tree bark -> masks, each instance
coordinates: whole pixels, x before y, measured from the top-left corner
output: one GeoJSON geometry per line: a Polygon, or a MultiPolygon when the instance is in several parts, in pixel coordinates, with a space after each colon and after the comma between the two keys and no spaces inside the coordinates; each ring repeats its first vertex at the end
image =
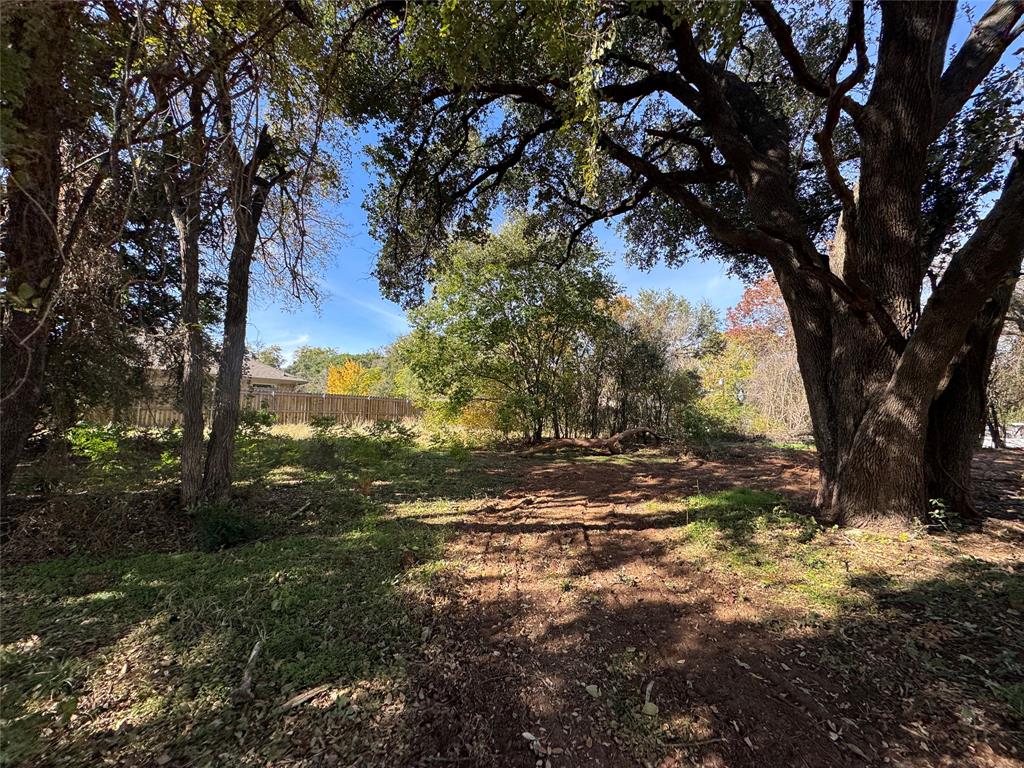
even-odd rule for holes
{"type": "Polygon", "coordinates": [[[968,518],[978,516],[972,499],[973,487],[971,472],[972,459],[981,444],[988,412],[987,387],[992,364],[1021,263],[1019,258],[1011,273],[984,307],[969,329],[965,343],[951,365],[946,382],[930,407],[926,453],[928,499],[943,499],[947,510],[961,517],[968,518]]]}
{"type": "MultiPolygon", "coordinates": [[[[187,97],[191,125],[187,141],[182,142],[175,129],[162,142],[163,163],[162,184],[178,238],[178,248],[181,265],[181,303],[178,329],[182,351],[182,377],[180,391],[180,403],[183,416],[179,498],[182,508],[190,509],[199,501],[202,485],[204,426],[203,408],[205,371],[204,343],[200,307],[200,237],[202,232],[201,197],[209,159],[209,148],[205,136],[203,99],[205,79],[190,84],[187,97]]],[[[170,117],[171,111],[166,89],[167,81],[151,76],[151,84],[159,109],[170,117]]]]}
{"type": "Polygon", "coordinates": [[[25,444],[35,427],[42,391],[51,323],[50,309],[59,286],[64,263],[59,231],[60,189],[62,170],[60,146],[62,127],[69,116],[63,112],[65,90],[62,82],[70,41],[72,15],[78,11],[72,4],[41,3],[13,7],[3,22],[8,26],[6,37],[14,52],[28,59],[25,88],[13,112],[5,143],[7,212],[3,236],[7,290],[0,312],[2,326],[0,376],[0,499],[6,497],[25,444]]]}
{"type": "MultiPolygon", "coordinates": [[[[172,216],[178,233],[181,264],[181,306],[179,327],[183,338],[182,375],[180,395],[183,418],[182,433],[180,504],[188,510],[199,501],[202,483],[202,463],[204,434],[203,393],[205,377],[202,328],[200,322],[199,289],[200,275],[199,242],[200,231],[198,190],[188,195],[184,207],[172,204],[172,216]]],[[[166,181],[164,186],[173,186],[173,182],[166,181]]],[[[174,190],[168,189],[168,196],[175,194],[174,190]]]]}
{"type": "Polygon", "coordinates": [[[818,461],[819,481],[815,504],[823,519],[828,519],[837,470],[836,421],[830,384],[831,359],[833,346],[832,333],[833,300],[830,291],[818,281],[778,270],[776,277],[788,308],[796,342],[798,363],[809,409],[818,461]]]}
{"type": "Polygon", "coordinates": [[[1024,174],[1019,156],[1014,162],[1000,197],[965,245],[955,254],[925,307],[884,389],[871,402],[857,429],[846,456],[841,458],[832,509],[839,521],[849,525],[872,524],[881,519],[905,522],[926,517],[927,496],[924,452],[929,410],[950,364],[967,341],[969,330],[990,298],[1005,287],[1011,268],[1020,263],[1024,242],[1024,222],[1018,213],[1024,203],[1024,174]]]}
{"type": "Polygon", "coordinates": [[[236,433],[240,414],[241,382],[244,370],[246,329],[251,265],[257,242],[259,224],[268,194],[275,182],[258,176],[262,163],[275,151],[268,132],[264,126],[252,157],[245,165],[236,169],[232,192],[233,216],[236,230],[229,261],[227,298],[224,322],[224,335],[215,391],[213,423],[206,458],[203,493],[209,499],[221,499],[227,496],[231,486],[236,433]]]}

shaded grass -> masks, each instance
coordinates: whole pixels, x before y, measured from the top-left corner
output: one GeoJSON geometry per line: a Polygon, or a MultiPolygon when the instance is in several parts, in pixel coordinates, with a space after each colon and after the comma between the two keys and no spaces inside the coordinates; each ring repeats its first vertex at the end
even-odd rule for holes
{"type": "Polygon", "coordinates": [[[793,510],[781,494],[745,488],[736,488],[707,494],[696,494],[674,502],[653,502],[649,506],[658,511],[671,511],[680,517],[680,555],[709,569],[726,572],[773,593],[773,598],[792,606],[818,610],[834,610],[846,602],[860,599],[860,593],[850,587],[844,560],[836,554],[834,543],[811,516],[793,510]]]}
{"type": "MultiPolygon", "coordinates": [[[[258,754],[275,752],[269,741],[288,738],[270,713],[295,692],[326,684],[334,691],[371,690],[375,681],[398,682],[424,627],[415,596],[450,566],[439,558],[450,531],[442,522],[421,523],[414,514],[457,505],[458,500],[496,493],[504,484],[495,459],[404,440],[383,440],[360,432],[312,437],[275,434],[239,437],[237,494],[229,505],[211,512],[214,538],[199,542],[212,551],[252,534],[261,539],[217,551],[132,552],[119,547],[4,569],[0,763],[18,765],[48,760],[74,765],[96,764],[106,754],[142,762],[163,750],[179,764],[201,765],[220,751],[239,752],[237,724],[268,734],[254,737],[258,754]],[[231,699],[251,651],[259,640],[262,648],[255,667],[254,702],[240,706],[231,699]],[[252,524],[239,538],[234,527],[252,524]]],[[[154,443],[122,440],[123,455],[111,454],[108,440],[95,460],[79,457],[50,488],[73,492],[83,509],[98,498],[131,504],[128,475],[133,491],[158,488],[173,475],[162,458],[174,434],[154,443]]],[[[356,704],[340,711],[345,720],[359,720],[356,704]]],[[[199,528],[208,535],[209,518],[199,528]]]]}
{"type": "MultiPolygon", "coordinates": [[[[132,750],[166,738],[166,729],[185,719],[197,727],[194,737],[179,745],[182,758],[192,759],[207,748],[203,723],[228,706],[228,693],[239,681],[242,664],[257,639],[264,642],[258,677],[261,695],[279,701],[293,691],[327,682],[342,685],[361,679],[400,674],[395,656],[421,632],[401,597],[408,575],[401,567],[402,552],[411,551],[428,566],[438,556],[445,534],[443,530],[369,514],[353,520],[346,530],[327,536],[289,536],[220,552],[149,555],[104,561],[56,560],[29,567],[6,579],[3,712],[5,762],[18,762],[47,747],[41,732],[84,698],[94,707],[112,697],[131,712],[119,727],[131,734],[132,750]],[[137,665],[120,676],[124,664],[137,665]]],[[[86,758],[90,726],[76,738],[58,728],[49,742],[66,754],[86,758]]]]}

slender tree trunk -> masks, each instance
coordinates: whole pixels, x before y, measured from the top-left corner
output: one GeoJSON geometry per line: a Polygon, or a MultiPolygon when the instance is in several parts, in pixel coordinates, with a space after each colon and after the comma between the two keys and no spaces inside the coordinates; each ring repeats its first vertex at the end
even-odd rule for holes
{"type": "Polygon", "coordinates": [[[0,498],[6,497],[25,444],[34,429],[42,393],[51,323],[51,305],[61,280],[63,265],[59,229],[61,164],[60,145],[62,125],[67,116],[62,114],[64,65],[69,46],[73,6],[57,3],[40,3],[11,10],[4,22],[8,26],[7,37],[13,50],[29,60],[24,93],[13,111],[11,125],[18,129],[8,127],[4,151],[7,168],[6,189],[6,219],[4,223],[3,246],[8,296],[2,302],[0,349],[0,498]]]}
{"type": "Polygon", "coordinates": [[[990,402],[988,410],[988,417],[987,421],[989,430],[992,437],[994,447],[1000,449],[1006,448],[1004,432],[1002,430],[995,404],[990,402]]]}
{"type": "MultiPolygon", "coordinates": [[[[162,149],[164,165],[162,183],[177,235],[181,274],[179,332],[182,355],[182,376],[180,392],[180,403],[183,416],[182,431],[180,504],[185,509],[191,508],[199,501],[202,483],[204,428],[204,397],[205,359],[200,307],[200,238],[202,231],[201,198],[209,157],[203,118],[203,99],[205,80],[191,83],[188,94],[188,106],[192,124],[186,142],[182,142],[175,131],[163,140],[162,149]]],[[[158,106],[170,117],[171,111],[165,81],[151,78],[151,83],[158,106]]]]}
{"type": "Polygon", "coordinates": [[[245,360],[245,340],[251,266],[257,240],[259,223],[272,183],[257,176],[260,163],[274,150],[267,137],[268,144],[257,149],[253,159],[246,165],[239,183],[249,186],[241,194],[241,199],[236,198],[234,215],[236,231],[229,262],[227,299],[224,323],[224,337],[216,385],[213,422],[207,455],[203,491],[212,500],[226,497],[231,488],[235,440],[240,412],[241,384],[245,360]]]}
{"type": "Polygon", "coordinates": [[[231,488],[236,433],[240,414],[241,382],[244,370],[250,272],[257,241],[259,226],[268,194],[274,185],[287,176],[282,173],[270,181],[259,176],[263,164],[276,150],[266,125],[262,128],[250,159],[244,162],[235,142],[231,98],[224,73],[219,71],[214,77],[218,96],[217,118],[223,134],[222,141],[232,173],[230,192],[235,232],[229,263],[228,292],[224,324],[224,337],[214,400],[213,423],[203,479],[203,493],[207,498],[218,499],[226,497],[231,488]]]}
{"type": "MultiPolygon", "coordinates": [[[[185,509],[193,507],[199,500],[202,482],[202,464],[204,433],[203,394],[205,377],[202,328],[200,321],[199,291],[200,273],[199,238],[201,230],[198,207],[198,188],[185,193],[184,205],[172,203],[172,217],[178,234],[179,254],[181,262],[181,304],[179,324],[182,344],[182,377],[180,395],[183,418],[182,433],[180,502],[185,509]]],[[[164,182],[169,201],[179,197],[174,181],[168,178],[164,182]]]]}
{"type": "Polygon", "coordinates": [[[182,373],[181,402],[183,417],[182,434],[181,481],[181,505],[186,508],[192,507],[199,499],[202,479],[202,456],[204,437],[204,383],[205,377],[202,330],[200,325],[198,292],[199,272],[198,248],[188,248],[183,260],[182,271],[183,276],[181,322],[185,336],[182,373]]]}

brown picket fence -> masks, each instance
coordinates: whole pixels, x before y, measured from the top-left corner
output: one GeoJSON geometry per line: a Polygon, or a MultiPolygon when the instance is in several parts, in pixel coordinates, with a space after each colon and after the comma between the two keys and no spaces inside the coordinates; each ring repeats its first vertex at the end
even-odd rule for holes
{"type": "MultiPolygon", "coordinates": [[[[367,421],[397,421],[418,416],[420,412],[410,401],[402,398],[287,392],[251,392],[242,394],[241,407],[265,410],[273,414],[277,424],[307,424],[315,417],[333,417],[340,423],[367,421]]],[[[172,404],[154,401],[137,403],[121,411],[119,419],[136,427],[163,427],[181,423],[182,413],[172,404]]],[[[88,420],[100,422],[110,421],[113,417],[112,409],[98,409],[88,415],[88,420]]],[[[211,416],[207,413],[207,423],[211,416]]]]}

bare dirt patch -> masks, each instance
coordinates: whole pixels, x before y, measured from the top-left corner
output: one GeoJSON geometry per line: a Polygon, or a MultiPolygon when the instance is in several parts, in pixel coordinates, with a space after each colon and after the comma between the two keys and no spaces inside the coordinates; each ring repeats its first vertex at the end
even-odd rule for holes
{"type": "Polygon", "coordinates": [[[1004,700],[1012,694],[987,677],[996,663],[1005,665],[1004,678],[1024,682],[1020,543],[1024,541],[1019,502],[1024,459],[1020,454],[987,452],[978,459],[982,501],[1000,516],[971,531],[884,536],[837,531],[805,532],[798,519],[755,502],[750,527],[739,516],[711,531],[715,539],[695,544],[716,498],[743,505],[742,489],[777,492],[798,508],[813,496],[814,454],[743,447],[706,459],[660,455],[523,464],[507,498],[481,505],[453,522],[458,534],[446,557],[460,564],[457,578],[445,581],[436,613],[436,663],[423,668],[415,685],[444,697],[438,708],[424,704],[429,732],[416,765],[434,762],[531,766],[651,766],[1020,765],[1024,750],[1020,722],[1004,700]]]}

